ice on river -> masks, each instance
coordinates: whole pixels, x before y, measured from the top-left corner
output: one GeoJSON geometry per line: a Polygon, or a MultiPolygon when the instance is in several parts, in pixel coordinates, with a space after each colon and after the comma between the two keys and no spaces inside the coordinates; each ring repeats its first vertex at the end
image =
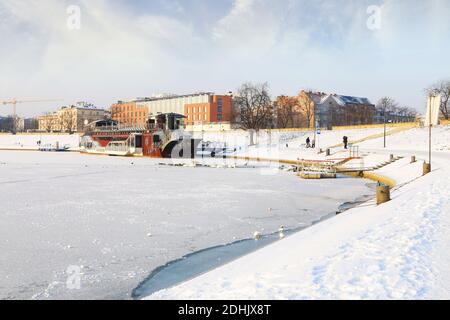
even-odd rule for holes
{"type": "Polygon", "coordinates": [[[252,237],[255,231],[265,234],[277,231],[281,225],[290,228],[305,226],[337,210],[340,204],[372,192],[363,180],[345,178],[334,180],[307,181],[299,179],[293,173],[282,171],[270,176],[258,166],[239,164],[235,168],[183,167],[160,165],[161,160],[142,158],[127,158],[86,156],[75,153],[47,153],[20,151],[0,151],[0,250],[0,299],[76,299],[129,298],[132,290],[157,267],[190,253],[210,247],[252,237]]]}

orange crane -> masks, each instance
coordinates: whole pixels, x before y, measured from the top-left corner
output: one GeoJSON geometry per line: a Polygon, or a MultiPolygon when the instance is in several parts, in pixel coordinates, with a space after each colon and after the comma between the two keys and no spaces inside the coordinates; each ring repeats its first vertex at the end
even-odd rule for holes
{"type": "Polygon", "coordinates": [[[16,131],[16,126],[17,108],[17,104],[28,103],[53,102],[62,101],[64,101],[61,99],[55,99],[35,100],[18,100],[14,98],[14,99],[3,101],[0,100],[0,104],[5,105],[12,105],[13,107],[13,128],[14,134],[16,131]]]}

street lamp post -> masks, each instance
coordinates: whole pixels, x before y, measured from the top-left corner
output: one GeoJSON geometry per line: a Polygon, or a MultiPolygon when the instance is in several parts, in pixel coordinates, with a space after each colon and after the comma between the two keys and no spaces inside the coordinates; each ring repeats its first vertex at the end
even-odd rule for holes
{"type": "Polygon", "coordinates": [[[388,147],[387,146],[387,124],[390,124],[394,122],[392,120],[388,120],[388,121],[384,123],[384,148],[388,147]]]}
{"type": "Polygon", "coordinates": [[[320,127],[319,119],[318,121],[315,115],[314,126],[314,149],[317,149],[317,143],[318,135],[317,133],[320,127]]]}
{"type": "Polygon", "coordinates": [[[204,147],[205,149],[204,144],[204,129],[203,120],[201,123],[202,139],[201,143],[202,145],[202,162],[204,159],[204,147]]]}
{"type": "Polygon", "coordinates": [[[384,148],[386,148],[386,135],[387,131],[386,124],[386,107],[384,110],[384,148]]]}
{"type": "Polygon", "coordinates": [[[387,146],[387,123],[392,123],[392,120],[387,120],[386,114],[386,110],[384,110],[384,148],[388,147],[387,146]]]}
{"type": "Polygon", "coordinates": [[[434,101],[432,101],[432,97],[430,95],[430,100],[429,117],[429,164],[429,169],[431,172],[431,160],[432,154],[431,150],[432,146],[432,104],[430,104],[434,101]]]}
{"type": "Polygon", "coordinates": [[[432,121],[433,114],[437,109],[435,108],[439,108],[440,102],[440,97],[435,95],[430,95],[428,98],[428,106],[429,110],[428,119],[429,130],[428,137],[429,135],[428,149],[429,155],[427,164],[425,161],[423,169],[423,174],[425,175],[431,172],[432,150],[432,135],[433,119],[432,121]]]}

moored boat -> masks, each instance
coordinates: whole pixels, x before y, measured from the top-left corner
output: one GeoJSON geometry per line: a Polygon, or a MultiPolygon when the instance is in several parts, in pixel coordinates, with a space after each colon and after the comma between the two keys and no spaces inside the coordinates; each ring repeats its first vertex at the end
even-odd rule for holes
{"type": "Polygon", "coordinates": [[[81,152],[89,154],[103,154],[113,156],[142,156],[158,158],[194,158],[197,147],[201,141],[192,137],[189,133],[185,132],[182,123],[184,116],[179,114],[170,113],[168,114],[159,114],[149,120],[144,128],[128,127],[121,126],[113,122],[96,123],[82,138],[81,147],[81,152]]]}

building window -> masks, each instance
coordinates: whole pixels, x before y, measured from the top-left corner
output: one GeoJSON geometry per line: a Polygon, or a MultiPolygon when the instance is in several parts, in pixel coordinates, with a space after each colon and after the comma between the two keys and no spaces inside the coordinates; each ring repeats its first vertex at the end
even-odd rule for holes
{"type": "Polygon", "coordinates": [[[217,111],[218,113],[222,113],[223,111],[223,101],[221,97],[219,97],[218,100],[217,107],[217,111]]]}
{"type": "Polygon", "coordinates": [[[217,116],[217,120],[220,121],[224,120],[223,119],[223,118],[222,114],[218,114],[217,116]]]}

